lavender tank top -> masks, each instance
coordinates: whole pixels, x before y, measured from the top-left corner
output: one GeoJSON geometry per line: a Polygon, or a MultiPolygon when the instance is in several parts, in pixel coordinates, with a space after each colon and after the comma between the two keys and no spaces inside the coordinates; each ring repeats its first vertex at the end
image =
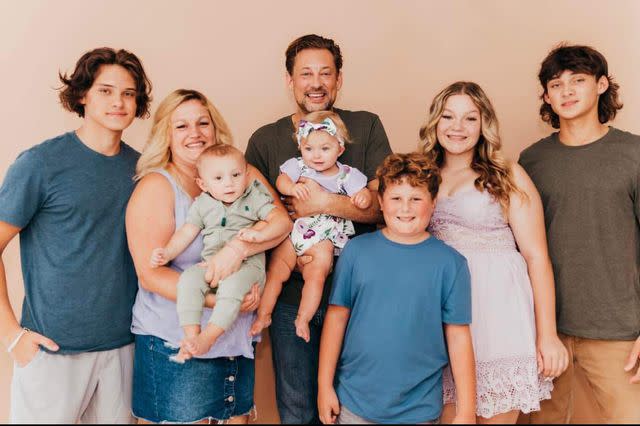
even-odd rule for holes
{"type": "MultiPolygon", "coordinates": [[[[177,346],[183,337],[183,331],[179,325],[175,302],[144,289],[139,284],[136,298],[133,308],[133,316],[131,329],[132,333],[142,335],[151,335],[162,339],[173,345],[177,346]]],[[[249,331],[254,318],[254,313],[241,313],[231,326],[218,340],[209,352],[198,358],[211,358],[237,356],[243,356],[249,358],[254,358],[254,352],[252,344],[253,339],[249,335],[249,331]]],[[[164,169],[153,170],[164,176],[171,184],[175,198],[175,216],[176,230],[185,222],[189,208],[193,200],[177,184],[171,175],[164,169]]],[[[172,261],[169,266],[180,273],[188,267],[201,261],[201,254],[203,247],[202,237],[198,236],[187,249],[172,261]]],[[[211,313],[211,309],[204,308],[201,324],[204,328],[211,313]]]]}

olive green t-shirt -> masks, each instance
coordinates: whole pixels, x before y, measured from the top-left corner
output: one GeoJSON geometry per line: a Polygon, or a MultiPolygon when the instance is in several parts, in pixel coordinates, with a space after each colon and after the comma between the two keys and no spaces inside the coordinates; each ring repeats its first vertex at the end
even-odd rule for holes
{"type": "MultiPolygon", "coordinates": [[[[350,134],[352,142],[346,145],[345,151],[339,158],[339,162],[356,168],[366,175],[369,181],[374,179],[377,168],[391,151],[386,133],[378,115],[365,111],[351,111],[334,108],[333,111],[337,113],[344,122],[350,134]]],[[[257,168],[268,180],[273,187],[280,172],[280,166],[289,159],[300,156],[297,144],[293,137],[295,131],[290,114],[273,123],[263,126],[254,132],[249,140],[245,156],[248,162],[257,168]]],[[[297,306],[300,301],[303,282],[302,276],[297,272],[293,272],[289,281],[283,288],[279,300],[289,304],[297,306]]],[[[376,229],[375,225],[368,225],[354,222],[356,235],[366,232],[370,232],[376,229]]],[[[321,306],[326,307],[332,276],[330,275],[325,282],[321,306]]]]}
{"type": "Polygon", "coordinates": [[[611,127],[607,134],[598,140],[583,146],[568,146],[560,142],[557,132],[541,140],[522,152],[519,161],[534,182],[542,198],[550,256],[553,265],[556,289],[558,331],[568,335],[594,339],[617,340],[632,340],[638,337],[640,330],[640,226],[640,137],[611,127]]]}

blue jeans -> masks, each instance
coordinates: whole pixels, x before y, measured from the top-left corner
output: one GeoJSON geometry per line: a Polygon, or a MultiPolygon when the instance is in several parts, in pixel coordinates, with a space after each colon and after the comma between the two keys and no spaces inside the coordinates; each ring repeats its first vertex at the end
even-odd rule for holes
{"type": "Polygon", "coordinates": [[[309,323],[310,331],[310,339],[309,344],[296,335],[294,322],[298,311],[298,306],[277,302],[272,315],[272,322],[269,328],[272,345],[272,353],[276,387],[276,400],[281,423],[286,424],[319,424],[317,405],[317,383],[319,346],[325,309],[320,308],[309,323]]]}

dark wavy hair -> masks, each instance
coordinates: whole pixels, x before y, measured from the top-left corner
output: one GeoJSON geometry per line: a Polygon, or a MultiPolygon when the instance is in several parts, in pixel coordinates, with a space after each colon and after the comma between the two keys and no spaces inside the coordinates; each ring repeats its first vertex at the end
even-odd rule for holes
{"type": "Polygon", "coordinates": [[[102,47],[87,52],[77,61],[75,69],[71,75],[59,73],[59,78],[63,85],[60,89],[59,98],[61,103],[65,109],[77,113],[80,117],[84,117],[84,106],[80,101],[93,84],[100,67],[104,65],[119,65],[126,69],[134,79],[136,88],[136,117],[148,117],[152,85],[145,72],[141,62],[137,56],[123,49],[117,51],[107,47],[102,47]]]}
{"type": "Polygon", "coordinates": [[[592,47],[579,45],[569,45],[562,43],[551,51],[543,61],[538,76],[540,83],[543,87],[542,102],[540,113],[541,119],[555,128],[560,128],[559,116],[555,113],[550,105],[544,101],[544,97],[547,93],[547,85],[549,81],[558,77],[567,70],[577,73],[583,73],[595,76],[597,81],[604,75],[609,81],[609,88],[599,96],[598,105],[598,113],[599,121],[603,124],[614,119],[617,113],[623,106],[619,99],[618,94],[619,85],[613,81],[613,77],[608,74],[608,65],[604,56],[592,47]]]}
{"type": "Polygon", "coordinates": [[[376,177],[379,183],[378,194],[382,197],[388,186],[392,184],[399,184],[404,180],[414,187],[426,187],[431,195],[432,199],[436,198],[441,180],[439,169],[426,155],[416,152],[410,153],[397,153],[388,155],[376,171],[376,177]]]}
{"type": "Polygon", "coordinates": [[[327,49],[333,56],[334,62],[337,73],[341,70],[343,63],[340,47],[331,39],[314,34],[309,34],[300,37],[290,43],[285,52],[285,63],[287,71],[290,75],[292,75],[295,59],[298,53],[306,49],[327,49]]]}

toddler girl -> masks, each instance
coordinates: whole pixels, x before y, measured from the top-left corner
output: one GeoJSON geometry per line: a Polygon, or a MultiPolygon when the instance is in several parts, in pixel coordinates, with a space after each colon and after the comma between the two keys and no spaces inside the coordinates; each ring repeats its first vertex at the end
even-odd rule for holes
{"type": "MultiPolygon", "coordinates": [[[[324,283],[332,267],[334,254],[337,255],[354,232],[352,221],[325,214],[299,218],[295,221],[291,236],[276,248],[272,254],[268,269],[264,293],[258,312],[258,316],[251,329],[251,334],[257,334],[271,323],[271,315],[284,282],[288,279],[296,263],[297,256],[308,255],[314,259],[304,267],[302,272],[304,283],[300,305],[295,323],[296,334],[308,343],[310,336],[308,324],[318,308],[321,300],[324,283]]],[[[352,201],[358,208],[365,209],[371,205],[371,194],[366,187],[367,179],[365,175],[356,169],[340,163],[336,160],[345,151],[345,145],[349,140],[349,135],[345,125],[336,113],[328,111],[320,111],[309,114],[300,121],[296,135],[301,157],[290,159],[280,166],[281,173],[276,182],[276,187],[281,194],[295,197],[300,200],[308,200],[310,195],[309,188],[300,178],[312,179],[328,191],[350,196],[352,201]]]]}

